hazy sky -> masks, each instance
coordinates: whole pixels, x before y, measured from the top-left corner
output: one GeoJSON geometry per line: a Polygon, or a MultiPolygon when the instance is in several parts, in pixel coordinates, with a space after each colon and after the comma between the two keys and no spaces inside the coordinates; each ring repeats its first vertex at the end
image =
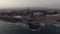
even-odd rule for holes
{"type": "Polygon", "coordinates": [[[60,0],[0,0],[0,8],[10,8],[23,7],[43,7],[56,8],[60,8],[60,0]]]}

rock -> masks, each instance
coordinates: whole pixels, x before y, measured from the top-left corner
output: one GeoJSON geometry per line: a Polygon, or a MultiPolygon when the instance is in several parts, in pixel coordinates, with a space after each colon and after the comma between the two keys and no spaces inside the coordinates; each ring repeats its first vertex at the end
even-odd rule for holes
{"type": "Polygon", "coordinates": [[[29,23],[28,24],[30,29],[39,29],[40,27],[40,26],[35,24],[29,23]]]}

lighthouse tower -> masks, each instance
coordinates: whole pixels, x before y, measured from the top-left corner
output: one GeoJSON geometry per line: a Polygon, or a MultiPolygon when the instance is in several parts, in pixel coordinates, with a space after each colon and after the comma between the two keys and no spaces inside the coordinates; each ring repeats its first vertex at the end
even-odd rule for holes
{"type": "Polygon", "coordinates": [[[29,13],[29,9],[28,7],[28,11],[29,13]]]}

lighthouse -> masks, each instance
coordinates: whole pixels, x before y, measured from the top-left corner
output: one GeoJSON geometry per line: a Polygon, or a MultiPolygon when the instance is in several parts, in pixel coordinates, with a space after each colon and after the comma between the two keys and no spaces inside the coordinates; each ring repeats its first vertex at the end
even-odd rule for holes
{"type": "Polygon", "coordinates": [[[29,9],[28,7],[28,11],[29,13],[29,9]]]}

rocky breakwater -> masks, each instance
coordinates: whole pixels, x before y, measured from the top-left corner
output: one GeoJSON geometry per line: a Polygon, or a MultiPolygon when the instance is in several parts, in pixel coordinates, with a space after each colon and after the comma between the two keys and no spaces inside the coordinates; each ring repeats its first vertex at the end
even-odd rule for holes
{"type": "Polygon", "coordinates": [[[0,17],[0,19],[5,21],[12,22],[17,22],[17,21],[21,22],[23,17],[19,16],[7,16],[3,17],[4,16],[0,17]]]}

